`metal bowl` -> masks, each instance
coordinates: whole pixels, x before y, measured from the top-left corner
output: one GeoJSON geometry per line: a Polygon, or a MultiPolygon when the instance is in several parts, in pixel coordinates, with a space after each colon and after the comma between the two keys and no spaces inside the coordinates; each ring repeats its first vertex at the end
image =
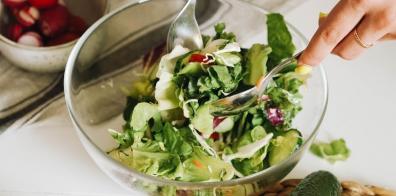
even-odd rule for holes
{"type": "MultiPolygon", "coordinates": [[[[321,66],[314,69],[305,87],[301,89],[304,97],[303,102],[303,109],[294,121],[293,126],[301,130],[304,138],[304,144],[286,160],[279,164],[247,177],[220,182],[184,182],[167,180],[147,175],[126,167],[109,157],[106,153],[117,146],[107,130],[111,128],[120,129],[123,124],[122,113],[126,103],[126,96],[121,89],[131,85],[136,78],[136,74],[142,71],[142,57],[154,47],[164,43],[170,23],[185,4],[185,0],[152,0],[139,3],[133,3],[125,6],[104,17],[90,27],[77,43],[70,56],[67,64],[64,83],[65,87],[65,97],[69,112],[79,137],[86,150],[101,169],[111,178],[128,189],[133,190],[138,190],[151,194],[160,194],[167,195],[176,193],[183,195],[247,195],[259,191],[261,187],[268,185],[285,177],[296,165],[315,137],[325,112],[327,103],[327,82],[324,70],[321,66]]],[[[220,21],[227,23],[227,30],[235,33],[239,42],[246,48],[255,42],[266,43],[267,36],[265,11],[248,3],[237,0],[199,0],[197,16],[201,28],[205,34],[213,34],[213,25],[220,21]]],[[[289,25],[297,50],[305,48],[307,41],[297,29],[289,25]]]]}
{"type": "MultiPolygon", "coordinates": [[[[66,64],[69,55],[77,40],[72,41],[64,44],[47,47],[35,47],[19,44],[11,40],[0,34],[0,51],[5,58],[15,65],[30,71],[39,72],[55,72],[62,71],[66,64]]],[[[92,24],[107,12],[108,4],[107,0],[83,0],[85,1],[77,0],[65,0],[66,5],[71,13],[82,17],[88,24],[92,24]]],[[[4,14],[4,7],[0,0],[0,18],[3,23],[7,18],[4,14]]]]}

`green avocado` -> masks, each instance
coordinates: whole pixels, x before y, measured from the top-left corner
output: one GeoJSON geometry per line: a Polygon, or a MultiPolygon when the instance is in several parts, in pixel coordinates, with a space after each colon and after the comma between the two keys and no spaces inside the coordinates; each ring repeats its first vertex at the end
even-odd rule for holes
{"type": "Polygon", "coordinates": [[[291,194],[291,196],[340,196],[341,194],[341,185],[337,178],[334,175],[327,171],[318,171],[309,175],[299,183],[295,189],[291,194]]]}

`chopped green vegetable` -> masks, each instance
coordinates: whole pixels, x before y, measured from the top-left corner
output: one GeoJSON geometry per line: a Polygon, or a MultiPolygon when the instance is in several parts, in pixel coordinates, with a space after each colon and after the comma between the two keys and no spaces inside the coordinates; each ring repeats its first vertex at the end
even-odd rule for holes
{"type": "Polygon", "coordinates": [[[247,76],[244,80],[245,84],[250,85],[255,85],[256,83],[260,78],[260,77],[265,76],[267,72],[267,68],[266,64],[267,62],[268,56],[271,52],[271,48],[268,46],[261,44],[255,44],[248,50],[247,57],[247,76]]]}
{"type": "Polygon", "coordinates": [[[170,152],[176,154],[187,156],[192,153],[192,147],[182,136],[181,138],[180,132],[171,125],[168,123],[166,123],[164,128],[163,129],[163,139],[165,148],[170,152]]]}
{"type": "Polygon", "coordinates": [[[160,80],[157,82],[155,92],[155,97],[158,102],[159,108],[159,110],[167,110],[177,108],[179,105],[179,100],[176,94],[177,87],[175,83],[172,81],[173,75],[169,73],[165,72],[163,72],[160,76],[160,80]]]}
{"type": "Polygon", "coordinates": [[[277,13],[267,14],[268,37],[268,43],[272,50],[269,56],[269,61],[268,66],[270,70],[276,65],[280,63],[283,58],[291,57],[294,53],[296,48],[293,43],[291,35],[284,20],[282,15],[277,13]]]}
{"type": "Polygon", "coordinates": [[[192,124],[195,129],[196,129],[206,137],[208,137],[212,134],[213,130],[213,121],[214,117],[210,114],[210,106],[208,105],[204,105],[199,108],[196,115],[191,121],[192,124]]]}
{"type": "Polygon", "coordinates": [[[234,170],[230,163],[226,163],[221,160],[208,155],[202,150],[199,148],[195,148],[191,158],[188,159],[181,164],[180,169],[182,174],[179,180],[184,181],[196,182],[199,181],[220,181],[227,180],[231,179],[234,175],[234,170]]]}
{"type": "Polygon", "coordinates": [[[143,102],[136,105],[133,111],[130,124],[132,128],[136,131],[144,131],[147,126],[149,120],[155,116],[157,114],[159,114],[158,106],[157,105],[143,102]]]}
{"type": "Polygon", "coordinates": [[[330,162],[330,163],[334,163],[337,161],[343,161],[347,159],[350,155],[350,151],[346,145],[345,140],[343,139],[337,139],[339,140],[334,140],[329,143],[321,142],[317,142],[311,145],[310,150],[311,152],[317,156],[322,158],[330,162]]]}
{"type": "Polygon", "coordinates": [[[279,163],[283,161],[290,156],[293,152],[299,148],[302,143],[301,133],[297,130],[290,130],[281,135],[276,137],[272,144],[273,145],[269,155],[269,163],[271,166],[279,163]]]}

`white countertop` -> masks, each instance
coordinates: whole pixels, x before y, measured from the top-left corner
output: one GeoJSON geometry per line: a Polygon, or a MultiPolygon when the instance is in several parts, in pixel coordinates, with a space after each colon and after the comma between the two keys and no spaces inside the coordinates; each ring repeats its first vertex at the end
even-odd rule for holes
{"type": "MultiPolygon", "coordinates": [[[[332,165],[307,153],[289,176],[301,178],[314,171],[321,169],[332,171],[342,180],[354,180],[365,183],[388,187],[396,190],[396,156],[394,151],[396,147],[396,130],[393,125],[396,108],[396,65],[393,60],[396,49],[396,42],[378,44],[358,60],[347,62],[333,56],[326,59],[324,63],[327,70],[330,87],[330,94],[328,110],[320,131],[319,138],[330,139],[343,137],[352,151],[351,157],[346,161],[332,165]]],[[[0,136],[0,177],[0,196],[7,195],[38,195],[93,195],[131,195],[100,171],[80,144],[66,113],[60,112],[65,110],[64,106],[60,106],[58,110],[48,114],[36,123],[12,133],[5,133],[0,136]],[[17,151],[14,149],[26,149],[17,151]]],[[[321,10],[326,12],[335,4],[335,0],[323,1],[307,0],[304,4],[287,14],[286,18],[308,37],[312,35],[316,27],[318,14],[321,10]]]]}

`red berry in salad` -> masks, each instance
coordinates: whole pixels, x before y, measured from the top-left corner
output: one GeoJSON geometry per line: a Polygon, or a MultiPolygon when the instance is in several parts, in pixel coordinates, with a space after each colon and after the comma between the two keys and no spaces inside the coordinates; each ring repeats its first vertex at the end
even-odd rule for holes
{"type": "Polygon", "coordinates": [[[72,41],[78,39],[80,36],[78,34],[70,33],[67,33],[60,35],[49,40],[46,45],[48,46],[52,46],[59,45],[72,41]]]}
{"type": "Polygon", "coordinates": [[[25,45],[34,46],[38,47],[43,45],[41,36],[37,33],[32,31],[29,31],[22,35],[16,42],[25,45]]]}
{"type": "Polygon", "coordinates": [[[63,33],[67,28],[68,24],[69,13],[66,7],[58,5],[50,9],[46,10],[43,11],[41,15],[39,23],[39,27],[43,35],[44,35],[48,37],[54,37],[58,35],[63,33]]]}
{"type": "Polygon", "coordinates": [[[40,13],[38,9],[32,6],[26,6],[19,10],[15,10],[15,16],[18,22],[22,25],[26,27],[29,27],[35,24],[36,22],[40,17],[40,13]]]}
{"type": "Polygon", "coordinates": [[[7,34],[8,38],[14,41],[17,41],[19,38],[23,33],[24,29],[22,25],[16,23],[14,24],[13,24],[8,27],[7,34]]]}
{"type": "Polygon", "coordinates": [[[31,5],[36,7],[40,9],[49,8],[54,6],[58,4],[58,0],[28,0],[28,1],[31,5]]]}
{"type": "Polygon", "coordinates": [[[26,0],[4,0],[2,1],[5,6],[12,8],[19,8],[25,6],[26,0]]]}

